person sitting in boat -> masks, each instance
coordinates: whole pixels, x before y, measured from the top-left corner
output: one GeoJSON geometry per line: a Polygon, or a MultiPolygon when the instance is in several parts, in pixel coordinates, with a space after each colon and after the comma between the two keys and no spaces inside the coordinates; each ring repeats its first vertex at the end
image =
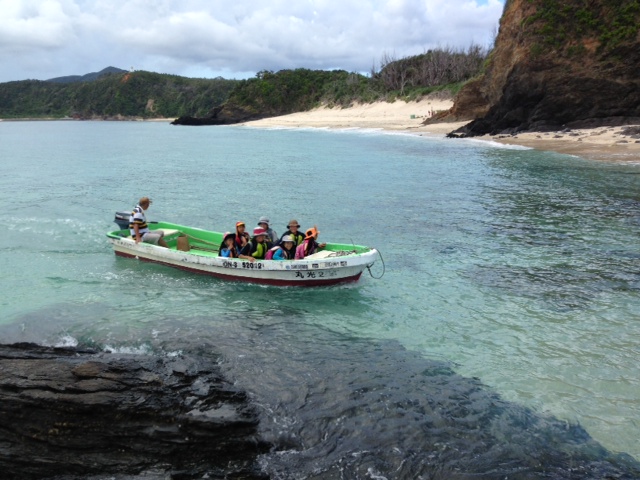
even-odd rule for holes
{"type": "Polygon", "coordinates": [[[258,226],[262,228],[266,231],[267,239],[270,243],[274,244],[278,243],[279,238],[274,230],[270,226],[270,222],[268,217],[262,215],[258,222],[258,226]]]}
{"type": "Polygon", "coordinates": [[[162,230],[150,231],[147,222],[146,217],[144,212],[148,209],[152,202],[152,200],[147,197],[142,197],[134,208],[130,217],[130,222],[129,227],[131,235],[137,244],[141,242],[149,243],[168,248],[167,244],[163,238],[165,233],[162,230]]]}
{"type": "Polygon", "coordinates": [[[227,258],[238,258],[238,252],[235,241],[236,234],[232,232],[226,232],[223,238],[223,241],[219,249],[219,256],[227,258]]]}
{"type": "Polygon", "coordinates": [[[251,256],[243,254],[237,247],[235,240],[236,238],[236,234],[232,232],[226,232],[223,238],[223,241],[219,249],[219,256],[226,258],[237,258],[249,260],[250,262],[254,262],[255,258],[251,256]]]}
{"type": "Polygon", "coordinates": [[[280,239],[280,243],[282,243],[285,236],[291,236],[296,246],[300,245],[304,241],[305,237],[299,230],[300,226],[297,220],[292,219],[287,226],[287,231],[282,235],[284,236],[280,239]]]}
{"type": "Polygon", "coordinates": [[[239,252],[248,244],[250,240],[250,236],[245,230],[246,227],[244,222],[240,221],[236,223],[236,231],[235,240],[237,251],[239,252]]]}
{"type": "Polygon", "coordinates": [[[295,259],[302,259],[306,257],[311,255],[326,246],[326,243],[319,244],[317,241],[318,236],[320,232],[318,231],[316,226],[307,230],[306,233],[304,242],[296,248],[295,259]]]}
{"type": "Polygon", "coordinates": [[[296,246],[293,239],[290,235],[284,235],[281,242],[278,246],[274,247],[269,251],[273,251],[271,258],[273,260],[293,260],[295,257],[295,252],[296,246]]]}
{"type": "Polygon", "coordinates": [[[264,260],[268,250],[272,247],[271,243],[266,240],[267,234],[263,228],[254,228],[252,240],[244,247],[240,253],[242,255],[249,256],[254,259],[264,260]]]}

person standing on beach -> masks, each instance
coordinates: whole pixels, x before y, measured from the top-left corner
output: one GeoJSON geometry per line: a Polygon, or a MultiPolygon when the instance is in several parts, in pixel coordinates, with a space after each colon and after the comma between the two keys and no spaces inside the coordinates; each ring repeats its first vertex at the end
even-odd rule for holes
{"type": "Polygon", "coordinates": [[[145,211],[148,209],[152,202],[148,197],[142,197],[134,208],[130,217],[130,224],[129,226],[131,235],[137,244],[141,242],[149,243],[168,248],[168,246],[164,239],[164,231],[160,230],[154,231],[150,231],[146,220],[145,211]]]}

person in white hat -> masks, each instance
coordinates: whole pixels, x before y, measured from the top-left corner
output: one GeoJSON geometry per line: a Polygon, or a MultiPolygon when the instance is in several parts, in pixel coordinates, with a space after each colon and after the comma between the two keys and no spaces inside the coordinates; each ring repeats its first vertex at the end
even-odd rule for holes
{"type": "Polygon", "coordinates": [[[278,246],[272,257],[273,260],[293,260],[295,256],[295,251],[296,247],[293,238],[289,235],[285,235],[282,239],[282,243],[278,246]]]}
{"type": "Polygon", "coordinates": [[[264,229],[267,233],[267,239],[273,244],[278,243],[279,238],[275,231],[270,227],[270,222],[268,217],[262,215],[258,222],[258,226],[264,229]]]}

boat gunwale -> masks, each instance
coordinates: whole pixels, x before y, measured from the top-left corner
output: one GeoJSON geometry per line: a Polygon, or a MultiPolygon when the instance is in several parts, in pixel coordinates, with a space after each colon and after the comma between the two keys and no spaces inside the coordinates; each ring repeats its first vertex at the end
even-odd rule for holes
{"type": "MultiPolygon", "coordinates": [[[[337,243],[327,243],[328,251],[341,252],[348,251],[352,253],[321,258],[310,258],[282,261],[262,259],[258,262],[268,262],[267,265],[272,267],[289,265],[289,268],[266,268],[271,271],[290,270],[293,262],[297,265],[310,265],[329,262],[335,263],[337,259],[358,259],[363,260],[367,257],[377,255],[377,249],[361,245],[353,245],[337,243]]],[[[122,232],[128,232],[128,229],[109,231],[106,236],[111,240],[123,241],[131,244],[126,247],[143,252],[145,251],[158,253],[162,257],[168,253],[197,258],[216,260],[224,262],[250,262],[245,259],[221,257],[213,252],[197,250],[189,251],[183,251],[172,248],[168,249],[149,243],[136,243],[131,237],[118,234],[122,232]]],[[[183,229],[200,232],[206,236],[217,235],[223,237],[223,233],[185,226],[168,222],[154,222],[150,224],[151,230],[167,229],[178,230],[181,234],[183,229]]],[[[357,262],[358,264],[363,263],[373,264],[373,260],[369,262],[357,262]]],[[[200,241],[209,242],[201,238],[200,241]]],[[[210,266],[219,266],[214,264],[210,266]]]]}

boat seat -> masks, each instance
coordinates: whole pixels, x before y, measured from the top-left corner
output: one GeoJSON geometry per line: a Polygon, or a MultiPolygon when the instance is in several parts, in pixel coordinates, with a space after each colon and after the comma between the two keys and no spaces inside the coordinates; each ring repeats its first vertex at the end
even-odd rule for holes
{"type": "MultiPolygon", "coordinates": [[[[175,229],[161,228],[162,229],[151,230],[152,232],[160,230],[164,231],[164,238],[172,237],[181,233],[179,230],[175,229]]],[[[124,238],[132,239],[134,238],[130,235],[124,238]]]]}

